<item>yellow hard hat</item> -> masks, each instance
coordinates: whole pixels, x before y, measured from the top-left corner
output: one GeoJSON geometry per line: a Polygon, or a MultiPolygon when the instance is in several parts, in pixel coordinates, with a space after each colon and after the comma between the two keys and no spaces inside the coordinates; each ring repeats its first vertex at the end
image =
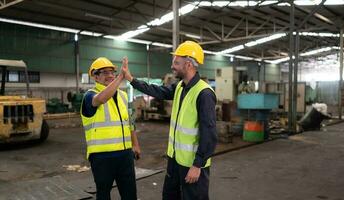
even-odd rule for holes
{"type": "Polygon", "coordinates": [[[115,71],[117,68],[117,66],[113,64],[110,60],[104,57],[100,57],[96,59],[91,65],[89,69],[88,73],[90,77],[92,76],[92,72],[95,70],[97,70],[108,67],[113,68],[115,71]]]}
{"type": "Polygon", "coordinates": [[[191,41],[185,41],[185,42],[179,45],[175,51],[176,52],[172,52],[173,55],[180,56],[188,56],[194,58],[199,64],[203,64],[204,58],[204,53],[202,48],[198,43],[191,41]]]}

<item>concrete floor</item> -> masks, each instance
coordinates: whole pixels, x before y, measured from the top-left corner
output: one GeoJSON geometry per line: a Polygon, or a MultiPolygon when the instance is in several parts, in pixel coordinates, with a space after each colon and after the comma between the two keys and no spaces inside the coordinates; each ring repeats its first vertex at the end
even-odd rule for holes
{"type": "MultiPolygon", "coordinates": [[[[211,172],[210,199],[217,200],[233,199],[234,200],[311,200],[321,199],[344,200],[344,169],[344,123],[324,128],[325,131],[320,131],[308,132],[298,135],[293,136],[288,139],[280,139],[231,152],[217,156],[213,160],[213,164],[211,172]]],[[[156,200],[161,199],[161,195],[164,174],[160,174],[141,180],[137,181],[138,191],[138,195],[141,200],[156,200]]],[[[113,199],[119,198],[116,190],[113,190],[113,199]]]]}
{"type": "MultiPolygon", "coordinates": [[[[296,200],[321,199],[344,200],[344,147],[344,124],[340,124],[325,128],[326,131],[309,132],[283,139],[276,140],[216,156],[213,160],[211,174],[210,195],[211,199],[261,200],[296,200]]],[[[75,184],[79,183],[86,178],[91,178],[90,172],[79,173],[66,170],[63,165],[89,165],[84,157],[85,149],[82,128],[61,128],[51,130],[51,134],[47,141],[41,144],[28,144],[11,147],[1,147],[0,154],[0,190],[2,184],[25,180],[29,180],[59,175],[69,182],[75,184]]],[[[156,169],[165,167],[165,161],[163,157],[167,143],[168,123],[149,123],[138,123],[139,136],[143,153],[142,159],[135,163],[138,167],[156,169]]],[[[161,199],[161,194],[164,172],[138,181],[137,182],[139,200],[150,200],[161,199]]],[[[232,145],[220,145],[217,149],[235,148],[246,144],[236,139],[232,145]]],[[[118,199],[118,193],[115,187],[112,193],[113,199],[118,199]]]]}

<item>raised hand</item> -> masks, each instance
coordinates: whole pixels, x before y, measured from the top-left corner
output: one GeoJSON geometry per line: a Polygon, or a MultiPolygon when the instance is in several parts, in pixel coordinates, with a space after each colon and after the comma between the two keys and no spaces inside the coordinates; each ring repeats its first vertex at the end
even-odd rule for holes
{"type": "Polygon", "coordinates": [[[122,60],[122,66],[121,70],[123,74],[125,79],[131,82],[133,78],[129,70],[128,63],[128,58],[126,57],[125,56],[122,60]]]}

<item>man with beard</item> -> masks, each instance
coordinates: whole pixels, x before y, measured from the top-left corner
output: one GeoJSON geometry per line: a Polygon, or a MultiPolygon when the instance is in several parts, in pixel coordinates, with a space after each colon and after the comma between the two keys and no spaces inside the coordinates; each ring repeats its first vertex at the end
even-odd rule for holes
{"type": "MultiPolygon", "coordinates": [[[[123,79],[123,74],[116,75],[117,66],[113,65],[111,61],[104,57],[100,57],[93,62],[89,69],[88,75],[95,80],[95,87],[87,91],[84,96],[81,110],[81,114],[87,145],[87,158],[90,163],[97,191],[97,200],[111,200],[110,194],[114,180],[115,180],[122,200],[137,200],[136,183],[134,165],[134,155],[137,159],[140,154],[140,149],[136,135],[129,123],[128,102],[127,93],[118,89],[120,84],[123,79]]],[[[128,64],[127,59],[123,58],[123,64],[128,64]]]]}
{"type": "Polygon", "coordinates": [[[170,86],[161,86],[151,85],[133,78],[126,64],[122,69],[124,76],[131,84],[136,89],[144,93],[159,99],[173,100],[173,104],[171,117],[168,146],[167,153],[168,157],[167,172],[165,178],[163,189],[163,200],[204,200],[209,199],[208,191],[209,189],[209,169],[211,161],[210,157],[213,153],[215,149],[217,140],[216,131],[216,115],[215,111],[216,99],[215,93],[209,85],[201,79],[197,69],[200,64],[203,64],[204,58],[203,50],[198,43],[187,41],[178,46],[174,54],[171,69],[176,77],[182,80],[170,86]]]}

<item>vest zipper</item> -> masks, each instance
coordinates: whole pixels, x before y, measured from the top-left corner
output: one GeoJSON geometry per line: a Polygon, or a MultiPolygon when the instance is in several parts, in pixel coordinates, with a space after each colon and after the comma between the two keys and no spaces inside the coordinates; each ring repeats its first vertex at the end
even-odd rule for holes
{"type": "MultiPolygon", "coordinates": [[[[124,130],[123,123],[120,111],[118,106],[118,99],[116,99],[117,101],[115,101],[115,104],[118,111],[121,123],[122,133],[122,139],[124,147],[124,149],[126,149],[125,140],[124,134],[124,130]]],[[[116,98],[117,98],[117,94],[118,95],[117,93],[116,98]]]]}

